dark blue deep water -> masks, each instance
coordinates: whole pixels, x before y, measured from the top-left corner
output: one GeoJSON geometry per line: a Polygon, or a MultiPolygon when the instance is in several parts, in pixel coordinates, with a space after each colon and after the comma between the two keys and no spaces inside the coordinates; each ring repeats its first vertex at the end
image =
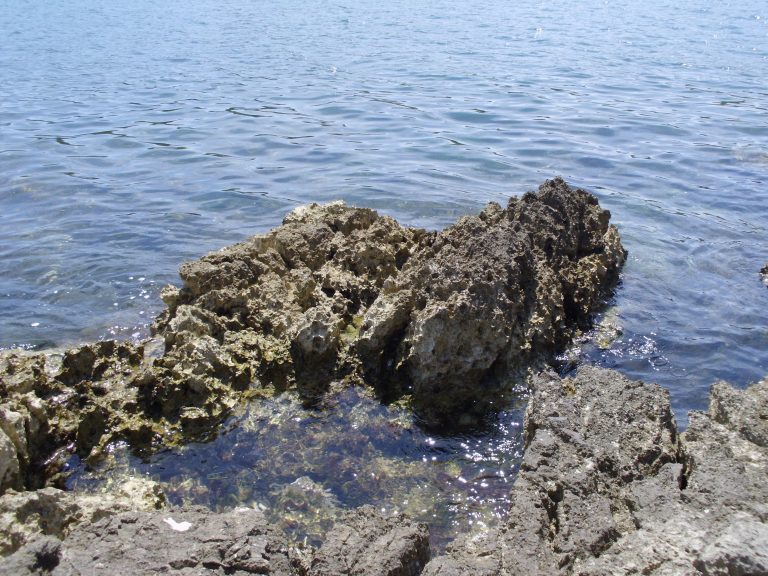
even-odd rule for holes
{"type": "Polygon", "coordinates": [[[49,1],[0,0],[0,331],[0,347],[45,348],[104,337],[139,338],[162,305],[157,294],[164,284],[176,281],[180,263],[278,224],[285,212],[302,203],[338,199],[379,209],[407,224],[439,228],[493,200],[502,202],[556,175],[593,192],[612,213],[630,256],[608,318],[622,333],[601,348],[585,343],[579,357],[669,387],[678,422],[685,427],[687,410],[705,408],[708,385],[720,377],[742,387],[768,373],[768,293],[757,272],[768,259],[768,4],[763,0],[474,1],[462,0],[280,0],[49,1]]]}

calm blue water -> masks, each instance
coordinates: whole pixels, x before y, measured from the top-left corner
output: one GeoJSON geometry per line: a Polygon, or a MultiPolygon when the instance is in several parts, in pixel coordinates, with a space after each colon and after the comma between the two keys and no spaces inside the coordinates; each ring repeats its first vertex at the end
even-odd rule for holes
{"type": "Polygon", "coordinates": [[[680,422],[688,409],[705,407],[707,387],[718,377],[742,386],[768,373],[768,293],[756,274],[768,255],[768,6],[763,0],[724,1],[496,2],[398,0],[341,2],[280,0],[52,1],[0,0],[0,313],[0,346],[44,347],[108,336],[139,337],[160,308],[159,287],[175,280],[179,263],[273,226],[296,204],[337,199],[377,208],[409,224],[437,228],[492,201],[536,187],[544,179],[557,174],[596,193],[618,223],[630,256],[615,303],[623,334],[607,351],[584,351],[585,358],[669,387],[680,422]]]}

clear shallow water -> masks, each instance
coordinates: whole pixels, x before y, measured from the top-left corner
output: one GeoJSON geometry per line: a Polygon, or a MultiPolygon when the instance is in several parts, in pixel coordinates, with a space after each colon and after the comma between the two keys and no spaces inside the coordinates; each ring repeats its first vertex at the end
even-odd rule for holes
{"type": "Polygon", "coordinates": [[[0,225],[0,346],[44,347],[110,336],[139,337],[161,306],[157,293],[163,284],[176,281],[179,263],[278,224],[283,214],[299,203],[337,199],[377,208],[407,224],[438,228],[494,199],[502,202],[557,174],[594,192],[613,214],[630,254],[610,316],[623,333],[603,349],[585,344],[580,359],[618,368],[623,374],[668,386],[679,423],[685,426],[687,410],[705,408],[708,385],[722,377],[742,387],[768,373],[768,293],[756,274],[768,257],[768,11],[763,1],[616,2],[480,3],[451,1],[267,2],[254,0],[100,3],[85,0],[44,4],[0,0],[0,225]]]}
{"type": "Polygon", "coordinates": [[[410,411],[396,406],[384,407],[370,394],[352,387],[330,396],[321,410],[305,410],[297,397],[289,394],[251,404],[226,422],[215,439],[162,452],[145,461],[133,455],[124,444],[112,444],[109,457],[90,470],[74,456],[69,464],[74,470],[66,487],[79,491],[107,490],[131,475],[147,475],[160,483],[168,500],[175,504],[198,504],[220,510],[244,505],[264,507],[270,520],[297,540],[316,545],[322,542],[325,532],[346,508],[370,504],[385,514],[407,513],[413,519],[429,523],[432,546],[439,550],[457,534],[497,526],[507,513],[510,491],[522,454],[521,423],[526,402],[523,395],[489,423],[484,430],[450,437],[426,432],[417,425],[410,411]]]}

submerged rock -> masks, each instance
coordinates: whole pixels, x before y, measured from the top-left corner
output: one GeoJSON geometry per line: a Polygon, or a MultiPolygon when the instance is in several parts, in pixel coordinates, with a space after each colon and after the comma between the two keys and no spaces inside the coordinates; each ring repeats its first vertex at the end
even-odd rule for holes
{"type": "Polygon", "coordinates": [[[328,531],[342,514],[339,501],[333,493],[307,476],[303,476],[290,483],[279,487],[273,492],[274,504],[269,510],[267,514],[277,527],[288,533],[304,533],[306,541],[314,545],[321,543],[328,531]]]}
{"type": "Polygon", "coordinates": [[[678,438],[666,390],[628,380],[607,369],[582,368],[576,378],[561,380],[552,374],[539,377],[526,415],[525,428],[527,444],[520,472],[513,489],[509,516],[504,529],[456,541],[445,554],[428,563],[424,575],[573,574],[768,574],[768,555],[765,550],[768,521],[768,450],[763,440],[768,402],[768,379],[741,392],[721,382],[712,388],[710,414],[692,413],[689,429],[678,438]]]}

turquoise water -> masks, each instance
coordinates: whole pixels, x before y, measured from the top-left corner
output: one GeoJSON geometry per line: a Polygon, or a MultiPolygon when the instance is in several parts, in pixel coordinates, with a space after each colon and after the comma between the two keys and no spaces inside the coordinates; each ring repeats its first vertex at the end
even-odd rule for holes
{"type": "Polygon", "coordinates": [[[768,293],[756,274],[768,257],[768,6],[761,0],[724,1],[574,2],[369,1],[268,2],[256,0],[125,2],[0,0],[0,257],[0,346],[44,347],[109,336],[140,337],[160,307],[159,288],[176,280],[179,263],[273,226],[296,204],[337,199],[377,208],[409,224],[437,228],[492,201],[520,193],[557,174],[594,192],[613,213],[630,254],[614,304],[622,335],[605,350],[584,346],[582,359],[615,367],[626,374],[667,385],[680,423],[689,409],[705,407],[707,388],[718,377],[742,386],[768,373],[768,293]]]}

